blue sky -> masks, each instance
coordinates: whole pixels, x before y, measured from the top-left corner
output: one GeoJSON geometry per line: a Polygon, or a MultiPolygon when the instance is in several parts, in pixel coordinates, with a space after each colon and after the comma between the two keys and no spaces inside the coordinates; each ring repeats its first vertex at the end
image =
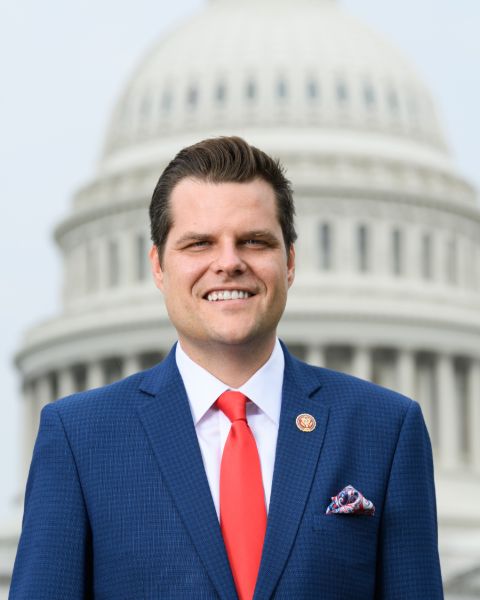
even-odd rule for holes
{"type": "MultiPolygon", "coordinates": [[[[59,306],[60,277],[58,256],[52,241],[52,227],[68,212],[72,192],[93,173],[110,112],[118,93],[143,54],[162,33],[203,5],[202,0],[180,0],[176,3],[160,0],[137,0],[133,2],[106,0],[68,3],[58,0],[17,0],[10,2],[0,0],[2,16],[0,23],[0,71],[3,80],[0,98],[0,165],[2,185],[0,235],[1,310],[0,375],[3,387],[0,403],[0,516],[8,510],[9,501],[21,484],[18,477],[20,437],[18,380],[12,365],[12,356],[24,330],[31,324],[55,313],[59,306]]],[[[340,0],[344,7],[386,35],[415,65],[436,99],[440,117],[460,170],[479,188],[480,116],[480,64],[480,3],[476,0],[433,0],[390,2],[383,0],[340,0]]]]}

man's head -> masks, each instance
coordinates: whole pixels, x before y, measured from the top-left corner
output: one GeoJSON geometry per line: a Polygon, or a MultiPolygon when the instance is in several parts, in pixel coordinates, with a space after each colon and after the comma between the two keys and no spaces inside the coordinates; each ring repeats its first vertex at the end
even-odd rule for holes
{"type": "Polygon", "coordinates": [[[275,196],[278,220],[281,227],[286,249],[289,250],[297,238],[294,222],[295,211],[290,181],[286,179],[283,168],[278,161],[238,137],[221,137],[204,140],[180,151],[163,172],[155,188],[150,206],[151,238],[158,251],[161,261],[166,240],[172,224],[172,217],[170,207],[170,199],[172,191],[179,182],[187,178],[210,183],[246,183],[260,178],[272,186],[275,196]]]}
{"type": "Polygon", "coordinates": [[[178,333],[182,347],[199,361],[215,352],[222,354],[228,348],[240,348],[244,354],[257,352],[264,358],[271,352],[275,340],[276,328],[285,308],[288,290],[293,281],[295,269],[293,204],[290,186],[278,164],[263,153],[237,138],[221,138],[206,141],[180,152],[164,172],[154,193],[151,210],[154,245],[150,252],[152,271],[156,285],[162,291],[169,316],[178,333]]]}

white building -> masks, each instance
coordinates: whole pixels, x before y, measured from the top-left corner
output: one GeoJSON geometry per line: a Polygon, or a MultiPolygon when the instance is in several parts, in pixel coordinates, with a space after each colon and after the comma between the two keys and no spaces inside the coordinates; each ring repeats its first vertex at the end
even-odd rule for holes
{"type": "MultiPolygon", "coordinates": [[[[182,147],[209,136],[237,134],[282,160],[294,185],[298,215],[297,274],[279,334],[306,361],[353,373],[419,399],[427,421],[435,453],[442,565],[449,598],[480,598],[480,517],[475,509],[467,509],[468,499],[480,494],[480,212],[473,188],[455,171],[429,92],[410,64],[384,39],[344,12],[336,0],[211,0],[205,10],[159,42],[142,63],[120,97],[108,130],[103,157],[95,176],[74,197],[71,214],[55,230],[64,261],[63,309],[60,315],[28,331],[16,358],[24,388],[24,464],[27,471],[42,405],[74,391],[103,384],[152,365],[166,353],[176,338],[161,298],[150,279],[146,256],[149,245],[147,207],[156,181],[166,163],[182,147]]],[[[8,566],[15,537],[0,540],[0,558],[8,566]]]]}

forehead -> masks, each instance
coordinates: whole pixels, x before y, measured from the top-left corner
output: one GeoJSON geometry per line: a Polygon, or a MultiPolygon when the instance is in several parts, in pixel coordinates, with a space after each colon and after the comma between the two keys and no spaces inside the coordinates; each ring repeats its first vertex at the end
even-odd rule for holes
{"type": "Polygon", "coordinates": [[[227,224],[235,220],[256,220],[269,221],[271,226],[280,226],[277,215],[277,208],[275,194],[272,185],[262,179],[258,178],[248,182],[229,182],[215,183],[189,178],[184,178],[173,188],[170,198],[170,211],[172,219],[172,227],[178,227],[186,224],[223,222],[227,224]]]}

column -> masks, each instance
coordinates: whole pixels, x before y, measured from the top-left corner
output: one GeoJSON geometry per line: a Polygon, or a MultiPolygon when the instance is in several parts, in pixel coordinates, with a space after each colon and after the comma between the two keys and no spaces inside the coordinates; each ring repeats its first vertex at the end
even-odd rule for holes
{"type": "Polygon", "coordinates": [[[66,367],[58,372],[58,394],[59,398],[61,398],[72,394],[76,391],[75,388],[75,381],[72,369],[70,367],[66,367]]]}
{"type": "Polygon", "coordinates": [[[101,387],[105,381],[103,366],[99,358],[99,360],[91,363],[87,365],[86,382],[86,388],[89,389],[101,387]]]}
{"type": "Polygon", "coordinates": [[[473,358],[470,366],[468,391],[469,397],[469,420],[471,447],[472,456],[471,457],[472,466],[477,473],[480,473],[480,359],[473,358]]]}
{"type": "Polygon", "coordinates": [[[323,346],[311,345],[307,346],[306,361],[307,363],[316,366],[325,366],[325,354],[323,346]]]}
{"type": "Polygon", "coordinates": [[[38,429],[38,412],[35,395],[35,387],[33,382],[25,382],[23,388],[21,419],[22,432],[21,439],[22,448],[21,449],[21,475],[20,488],[23,493],[28,475],[32,454],[34,444],[38,429]]]}
{"type": "Polygon", "coordinates": [[[457,467],[460,461],[460,446],[459,441],[460,431],[460,427],[458,411],[459,408],[456,396],[455,383],[455,378],[453,357],[446,354],[442,354],[438,356],[437,367],[438,396],[439,424],[439,437],[440,463],[442,467],[449,468],[453,468],[457,467]]]}
{"type": "Polygon", "coordinates": [[[141,370],[140,357],[137,355],[130,355],[123,358],[123,376],[125,377],[133,374],[141,370]]]}
{"type": "Polygon", "coordinates": [[[36,401],[37,413],[39,414],[42,408],[47,404],[53,401],[51,383],[48,375],[44,375],[39,377],[36,386],[36,401]]]}
{"type": "Polygon", "coordinates": [[[352,373],[356,377],[367,380],[371,380],[372,376],[372,362],[371,349],[367,347],[356,347],[353,352],[352,373]]]}
{"type": "Polygon", "coordinates": [[[416,366],[415,361],[415,353],[410,349],[400,349],[397,358],[397,389],[403,394],[411,398],[415,399],[415,370],[416,366]]]}

